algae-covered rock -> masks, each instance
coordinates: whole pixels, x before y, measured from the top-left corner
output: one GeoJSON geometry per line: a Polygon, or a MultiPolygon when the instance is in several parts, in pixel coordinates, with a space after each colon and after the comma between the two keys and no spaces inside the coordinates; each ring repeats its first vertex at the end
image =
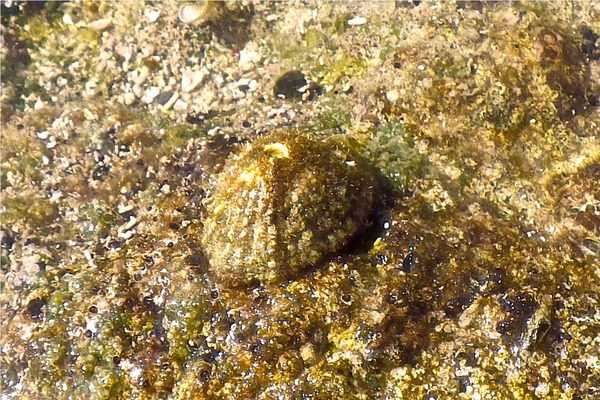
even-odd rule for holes
{"type": "Polygon", "coordinates": [[[325,256],[341,249],[366,223],[374,202],[375,179],[364,159],[344,146],[331,141],[321,143],[305,134],[277,133],[258,140],[247,149],[230,160],[217,180],[217,187],[209,206],[209,216],[205,226],[203,241],[215,275],[220,280],[238,284],[256,279],[265,282],[275,282],[291,277],[307,266],[316,264],[325,256]]]}
{"type": "Polygon", "coordinates": [[[598,112],[600,5],[560,0],[541,5],[530,2],[269,2],[219,3],[219,18],[193,25],[180,22],[178,2],[48,2],[37,14],[28,13],[24,3],[13,4],[14,12],[2,14],[2,79],[0,279],[0,399],[424,399],[547,399],[600,398],[600,116],[598,112]],[[287,71],[305,71],[309,76],[290,82],[293,95],[279,99],[272,86],[287,71]],[[304,88],[312,82],[323,90],[309,102],[304,88]]]}

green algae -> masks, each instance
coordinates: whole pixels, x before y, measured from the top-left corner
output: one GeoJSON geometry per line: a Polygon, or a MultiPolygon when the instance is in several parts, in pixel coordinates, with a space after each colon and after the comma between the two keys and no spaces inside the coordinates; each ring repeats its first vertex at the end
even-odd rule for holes
{"type": "Polygon", "coordinates": [[[204,291],[199,291],[200,293],[190,301],[184,298],[171,298],[165,308],[165,317],[174,322],[168,332],[168,337],[170,341],[169,352],[170,356],[178,360],[185,360],[190,354],[192,349],[200,345],[203,341],[203,329],[206,322],[203,317],[206,313],[206,306],[203,304],[207,295],[204,291]]]}
{"type": "Polygon", "coordinates": [[[307,75],[311,77],[320,84],[327,87],[334,87],[351,79],[361,77],[367,69],[367,61],[363,55],[355,54],[339,49],[339,45],[330,34],[319,28],[309,28],[305,33],[300,43],[290,43],[287,39],[281,38],[281,42],[275,42],[274,47],[279,51],[282,58],[288,63],[291,68],[297,69],[301,67],[306,70],[307,75]]]}
{"type": "Polygon", "coordinates": [[[405,188],[409,187],[411,183],[418,179],[426,178],[430,173],[430,166],[425,157],[419,153],[414,144],[414,141],[405,131],[402,124],[392,122],[380,127],[369,141],[365,145],[365,151],[369,154],[369,158],[374,160],[383,175],[390,179],[400,188],[405,188]]]}
{"type": "Polygon", "coordinates": [[[334,132],[345,132],[351,127],[351,116],[345,108],[337,108],[339,109],[328,110],[324,111],[314,123],[310,125],[310,129],[321,133],[334,132]]]}
{"type": "Polygon", "coordinates": [[[22,79],[22,84],[12,86],[15,90],[10,102],[19,109],[23,109],[23,99],[33,95],[44,101],[51,101],[54,93],[48,90],[49,83],[41,78],[51,76],[49,80],[54,85],[63,78],[71,85],[83,88],[87,79],[83,77],[96,74],[96,64],[81,55],[86,54],[97,55],[100,49],[101,33],[95,30],[77,23],[79,17],[89,19],[102,14],[97,5],[83,3],[81,7],[72,10],[67,3],[59,3],[49,2],[39,11],[31,15],[27,13],[18,14],[11,27],[20,40],[27,48],[27,62],[14,64],[12,72],[22,79]],[[66,14],[71,16],[76,20],[68,23],[63,19],[66,14]],[[68,38],[67,43],[56,38],[68,38]],[[83,76],[80,71],[85,71],[83,76]],[[81,15],[76,14],[81,11],[81,15]]]}

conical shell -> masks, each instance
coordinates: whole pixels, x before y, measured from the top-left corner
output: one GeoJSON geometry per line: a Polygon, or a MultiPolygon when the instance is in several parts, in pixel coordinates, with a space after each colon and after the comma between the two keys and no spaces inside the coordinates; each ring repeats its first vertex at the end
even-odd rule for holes
{"type": "Polygon", "coordinates": [[[203,244],[215,277],[220,281],[237,286],[256,280],[266,283],[272,283],[295,277],[304,268],[316,264],[326,256],[339,250],[348,243],[352,236],[365,225],[374,202],[375,181],[365,160],[349,149],[345,149],[339,143],[318,141],[299,133],[277,133],[256,140],[247,150],[231,158],[218,178],[216,190],[207,205],[209,216],[204,224],[203,244]]]}

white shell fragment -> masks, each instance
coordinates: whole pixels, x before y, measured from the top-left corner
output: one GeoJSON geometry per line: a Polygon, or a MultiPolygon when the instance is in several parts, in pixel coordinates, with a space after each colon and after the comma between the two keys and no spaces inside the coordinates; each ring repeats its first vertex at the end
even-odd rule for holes
{"type": "Polygon", "coordinates": [[[118,207],[117,211],[119,214],[123,214],[129,211],[133,210],[134,206],[132,204],[128,204],[126,205],[120,204],[118,207]]]}
{"type": "Polygon", "coordinates": [[[363,25],[367,23],[367,19],[364,17],[356,17],[347,21],[348,25],[354,26],[363,25]]]}
{"type": "Polygon", "coordinates": [[[179,98],[179,95],[176,91],[163,106],[163,110],[165,111],[171,108],[179,98]]]}
{"type": "Polygon", "coordinates": [[[48,131],[39,131],[41,132],[37,132],[38,139],[39,138],[43,140],[47,139],[49,136],[49,135],[48,131]]]}
{"type": "Polygon", "coordinates": [[[180,99],[178,99],[175,103],[173,107],[175,111],[177,111],[182,112],[187,110],[188,106],[188,104],[184,101],[180,99]]]}
{"type": "Polygon", "coordinates": [[[63,22],[67,25],[72,25],[74,24],[72,19],[70,15],[71,14],[65,13],[63,16],[63,22]]]}
{"type": "Polygon", "coordinates": [[[157,10],[151,9],[153,10],[149,10],[145,13],[147,18],[149,22],[156,22],[159,16],[160,16],[160,12],[157,10]]]}
{"type": "Polygon", "coordinates": [[[156,86],[152,86],[148,89],[147,89],[142,99],[142,100],[148,104],[152,103],[156,97],[160,94],[160,89],[156,86]]]}
{"type": "Polygon", "coordinates": [[[113,21],[109,18],[105,18],[103,19],[99,19],[92,22],[88,24],[88,27],[94,30],[99,31],[103,31],[111,27],[113,21]]]}
{"type": "Polygon", "coordinates": [[[199,4],[185,4],[180,7],[178,13],[179,20],[184,23],[191,23],[196,21],[200,19],[205,13],[205,9],[204,11],[205,5],[203,1],[199,4]]]}
{"type": "Polygon", "coordinates": [[[204,71],[192,71],[188,70],[183,72],[182,75],[181,85],[182,91],[186,93],[190,92],[196,88],[204,79],[206,75],[204,71]]]}
{"type": "Polygon", "coordinates": [[[134,233],[134,232],[130,230],[136,225],[138,221],[137,220],[134,216],[130,216],[129,221],[126,223],[120,226],[117,230],[117,237],[125,239],[128,239],[132,237],[134,233]]]}

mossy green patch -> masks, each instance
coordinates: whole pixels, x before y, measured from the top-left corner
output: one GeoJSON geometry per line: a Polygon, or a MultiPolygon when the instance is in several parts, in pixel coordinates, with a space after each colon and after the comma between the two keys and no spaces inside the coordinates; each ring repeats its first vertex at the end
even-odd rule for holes
{"type": "Polygon", "coordinates": [[[410,183],[420,179],[425,179],[430,172],[430,166],[425,156],[421,155],[415,147],[414,141],[410,137],[405,130],[402,124],[398,122],[391,122],[377,129],[371,138],[364,144],[366,153],[371,160],[378,166],[384,176],[390,179],[400,188],[406,188],[410,183]]]}

